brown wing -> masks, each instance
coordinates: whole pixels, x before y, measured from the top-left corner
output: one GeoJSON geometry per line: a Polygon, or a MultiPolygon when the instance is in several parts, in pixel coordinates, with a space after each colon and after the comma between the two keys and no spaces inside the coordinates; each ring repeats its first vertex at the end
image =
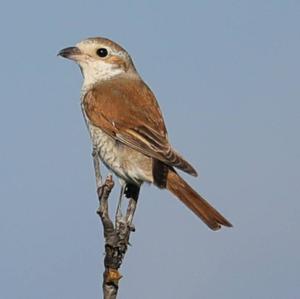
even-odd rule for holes
{"type": "Polygon", "coordinates": [[[87,93],[84,98],[84,106],[85,112],[92,124],[100,128],[109,135],[132,148],[148,156],[159,160],[170,166],[176,167],[192,175],[196,176],[197,174],[194,168],[177,153],[173,150],[168,141],[167,132],[160,109],[154,95],[148,87],[143,81],[136,79],[129,79],[119,78],[106,81],[98,84],[87,93]]]}

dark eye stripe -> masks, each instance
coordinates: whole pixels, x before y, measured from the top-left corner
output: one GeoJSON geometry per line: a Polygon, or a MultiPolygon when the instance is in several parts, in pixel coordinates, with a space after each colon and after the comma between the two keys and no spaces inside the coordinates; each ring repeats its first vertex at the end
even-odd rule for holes
{"type": "Polygon", "coordinates": [[[106,48],[99,48],[96,52],[98,56],[104,58],[102,57],[106,57],[108,54],[108,52],[106,48]]]}

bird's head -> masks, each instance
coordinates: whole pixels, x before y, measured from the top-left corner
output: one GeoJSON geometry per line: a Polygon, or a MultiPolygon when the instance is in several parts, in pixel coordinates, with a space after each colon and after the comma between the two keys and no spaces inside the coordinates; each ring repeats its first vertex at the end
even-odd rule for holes
{"type": "Polygon", "coordinates": [[[132,76],[136,76],[137,74],[131,58],[125,49],[124,49],[116,43],[106,38],[94,37],[96,38],[89,38],[78,43],[73,47],[65,48],[59,51],[58,55],[76,62],[80,66],[84,79],[84,84],[87,85],[94,84],[114,77],[123,73],[127,73],[132,76]]]}

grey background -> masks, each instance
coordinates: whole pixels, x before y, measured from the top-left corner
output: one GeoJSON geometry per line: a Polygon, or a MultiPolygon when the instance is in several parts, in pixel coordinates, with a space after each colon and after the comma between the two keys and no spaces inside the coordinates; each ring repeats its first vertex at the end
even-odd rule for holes
{"type": "Polygon", "coordinates": [[[298,299],[300,295],[299,270],[299,208],[299,155],[300,146],[299,137],[300,107],[299,101],[300,3],[296,1],[71,1],[40,1],[30,0],[2,2],[0,14],[1,57],[0,178],[0,298],[7,299],[100,298],[100,282],[103,269],[103,249],[102,230],[95,212],[97,203],[88,135],[82,119],[79,103],[81,75],[77,66],[56,57],[57,51],[90,36],[106,36],[121,43],[131,54],[140,73],[156,94],[164,114],[171,142],[199,171],[200,178],[184,177],[233,222],[235,228],[213,233],[167,192],[144,186],[135,221],[137,231],[132,236],[132,243],[121,271],[124,276],[120,284],[120,298],[244,298],[298,299]]]}

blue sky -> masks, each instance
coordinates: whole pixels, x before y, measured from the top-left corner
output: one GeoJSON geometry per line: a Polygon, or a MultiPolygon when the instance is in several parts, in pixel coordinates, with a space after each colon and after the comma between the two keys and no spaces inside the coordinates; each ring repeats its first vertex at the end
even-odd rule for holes
{"type": "Polygon", "coordinates": [[[179,299],[207,298],[250,299],[254,298],[297,299],[300,292],[299,275],[300,257],[299,218],[300,208],[299,193],[300,143],[299,139],[300,117],[299,59],[300,47],[300,5],[298,1],[164,1],[29,1],[3,3],[0,14],[1,52],[0,182],[0,232],[1,244],[0,267],[0,297],[7,299],[99,298],[103,264],[103,247],[102,230],[95,212],[97,205],[89,139],[80,111],[79,95],[82,78],[77,66],[56,57],[58,50],[91,36],[104,36],[119,42],[132,56],[139,72],[155,93],[163,111],[171,142],[198,170],[200,178],[184,177],[234,224],[234,228],[212,232],[168,193],[149,186],[143,187],[135,220],[137,230],[132,236],[130,248],[121,269],[120,298],[172,298],[179,299]]]}

